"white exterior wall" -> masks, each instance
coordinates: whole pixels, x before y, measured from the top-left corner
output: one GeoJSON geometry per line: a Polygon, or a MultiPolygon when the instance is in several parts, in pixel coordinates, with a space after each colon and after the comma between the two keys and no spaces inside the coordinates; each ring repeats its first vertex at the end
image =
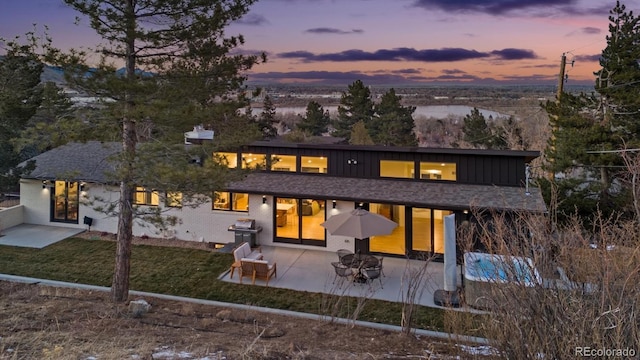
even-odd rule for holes
{"type": "Polygon", "coordinates": [[[0,232],[5,229],[24,223],[24,205],[17,205],[7,208],[0,209],[0,232]]]}
{"type": "MultiPolygon", "coordinates": [[[[28,180],[22,179],[20,182],[20,201],[23,206],[24,204],[24,223],[32,224],[49,225],[50,223],[50,189],[48,188],[42,189],[42,181],[36,180],[28,180]]],[[[71,224],[61,224],[61,226],[67,226],[71,224]]]]}
{"type": "MultiPolygon", "coordinates": [[[[355,241],[353,237],[341,236],[335,236],[330,234],[326,232],[327,245],[325,250],[332,252],[334,252],[340,249],[347,249],[355,252],[355,241]]],[[[328,200],[325,208],[327,212],[326,217],[327,219],[332,216],[340,213],[349,212],[354,210],[354,201],[336,201],[336,209],[333,209],[332,201],[328,200]]]]}
{"type": "MultiPolygon", "coordinates": [[[[234,242],[234,233],[227,228],[240,218],[248,218],[255,219],[257,225],[262,227],[262,231],[257,234],[257,243],[261,245],[332,251],[345,248],[354,251],[354,239],[343,236],[333,236],[327,233],[326,247],[321,247],[273,242],[273,196],[266,196],[267,202],[263,204],[262,195],[249,194],[249,212],[213,210],[210,202],[205,203],[196,208],[187,207],[166,209],[165,215],[174,215],[181,219],[181,223],[177,224],[172,230],[175,237],[182,240],[222,243],[234,242]]],[[[93,209],[98,203],[92,205],[88,202],[96,197],[111,201],[116,201],[119,195],[119,188],[111,186],[87,183],[81,195],[81,201],[78,224],[55,222],[50,222],[50,189],[42,189],[42,182],[38,180],[21,180],[21,203],[24,207],[24,223],[87,229],[83,222],[84,215],[94,219],[90,230],[111,233],[117,233],[117,218],[108,216],[93,209]]],[[[166,235],[148,224],[144,225],[141,221],[134,221],[133,234],[137,236],[147,235],[151,237],[162,237],[166,235]]],[[[338,213],[353,210],[353,202],[347,201],[337,201],[336,209],[332,209],[332,201],[328,199],[325,208],[327,218],[338,213]]]]}

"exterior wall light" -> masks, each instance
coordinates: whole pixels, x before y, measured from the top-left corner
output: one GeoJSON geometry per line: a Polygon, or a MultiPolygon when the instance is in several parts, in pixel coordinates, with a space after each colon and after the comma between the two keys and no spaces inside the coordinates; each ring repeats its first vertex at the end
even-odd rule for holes
{"type": "Polygon", "coordinates": [[[83,182],[81,182],[79,188],[81,192],[84,191],[85,191],[85,183],[83,182]]]}
{"type": "Polygon", "coordinates": [[[335,209],[336,209],[337,204],[336,200],[333,200],[332,203],[332,208],[335,209]]]}
{"type": "Polygon", "coordinates": [[[43,180],[42,183],[42,188],[45,189],[47,188],[48,181],[47,180],[43,180]]]}
{"type": "Polygon", "coordinates": [[[265,195],[263,195],[262,199],[262,203],[265,204],[267,204],[267,199],[265,195]]]}

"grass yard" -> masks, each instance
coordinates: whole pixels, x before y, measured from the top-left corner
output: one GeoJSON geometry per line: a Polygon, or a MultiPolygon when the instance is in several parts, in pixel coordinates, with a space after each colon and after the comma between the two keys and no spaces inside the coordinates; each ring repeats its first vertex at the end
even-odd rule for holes
{"type": "MultiPolygon", "coordinates": [[[[187,297],[320,314],[330,295],[317,293],[301,292],[287,289],[271,288],[266,292],[262,286],[247,286],[220,281],[216,277],[228,270],[233,260],[233,255],[194,249],[141,245],[134,245],[132,253],[130,288],[134,290],[187,297]]],[[[114,266],[115,242],[109,241],[70,238],[42,249],[0,246],[0,273],[109,287],[114,266]]],[[[402,304],[369,299],[358,319],[366,321],[400,325],[402,304]]],[[[440,309],[419,307],[415,323],[418,328],[442,331],[446,331],[444,324],[447,312],[440,309]]],[[[350,298],[342,302],[340,316],[348,317],[357,304],[357,298],[350,298]]]]}

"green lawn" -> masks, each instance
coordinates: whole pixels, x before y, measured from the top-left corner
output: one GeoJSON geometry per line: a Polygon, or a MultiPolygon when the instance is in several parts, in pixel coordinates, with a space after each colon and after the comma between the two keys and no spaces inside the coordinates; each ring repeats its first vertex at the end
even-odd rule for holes
{"type": "MultiPolygon", "coordinates": [[[[320,314],[328,295],[275,288],[264,291],[264,287],[240,285],[217,280],[218,276],[229,268],[233,260],[233,255],[190,249],[135,245],[132,252],[131,277],[131,289],[135,290],[203,299],[320,314]]],[[[70,238],[42,249],[0,246],[0,273],[102,286],[110,286],[114,266],[115,242],[70,238]]],[[[364,310],[358,320],[400,325],[402,304],[376,300],[367,300],[364,310]]],[[[444,310],[425,307],[419,307],[416,326],[420,328],[443,331],[445,314],[444,310]]],[[[340,316],[347,316],[356,303],[356,298],[347,298],[344,302],[340,316]]]]}

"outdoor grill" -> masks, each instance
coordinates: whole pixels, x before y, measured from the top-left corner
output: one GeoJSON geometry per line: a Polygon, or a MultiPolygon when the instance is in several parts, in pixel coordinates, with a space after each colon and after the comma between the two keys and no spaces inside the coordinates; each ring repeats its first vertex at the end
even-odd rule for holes
{"type": "Polygon", "coordinates": [[[233,225],[229,226],[228,231],[233,231],[235,235],[235,244],[238,245],[244,242],[249,243],[251,247],[257,246],[257,234],[262,231],[262,227],[256,225],[255,219],[248,219],[244,218],[242,219],[237,219],[233,225]]]}

